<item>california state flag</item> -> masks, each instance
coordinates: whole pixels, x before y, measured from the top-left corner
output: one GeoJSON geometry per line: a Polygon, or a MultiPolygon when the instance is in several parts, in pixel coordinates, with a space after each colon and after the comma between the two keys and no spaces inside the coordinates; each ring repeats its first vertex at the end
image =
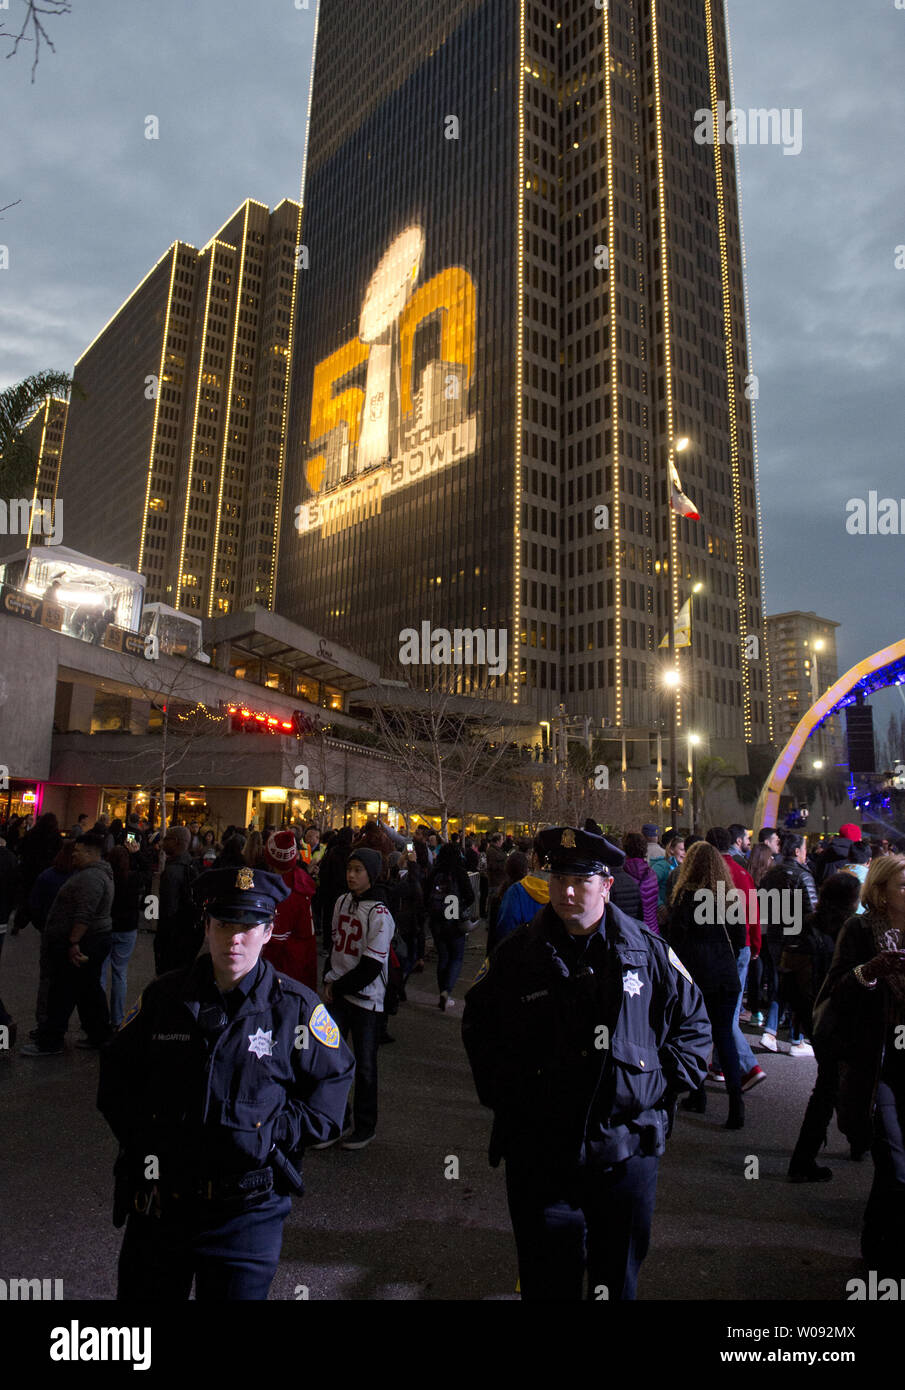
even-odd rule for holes
{"type": "Polygon", "coordinates": [[[681,516],[695,520],[701,520],[700,515],[694,504],[683,491],[681,481],[674,465],[670,462],[669,468],[670,474],[670,503],[674,511],[681,516]]]}

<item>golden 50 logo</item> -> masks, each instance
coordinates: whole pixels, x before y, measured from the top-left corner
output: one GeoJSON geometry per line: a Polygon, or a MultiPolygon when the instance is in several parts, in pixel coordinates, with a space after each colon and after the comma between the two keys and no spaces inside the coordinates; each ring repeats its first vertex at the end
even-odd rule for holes
{"type": "Polygon", "coordinates": [[[448,268],[416,290],[424,255],[424,233],[419,226],[404,231],[390,246],[370,281],[361,311],[359,336],[319,363],[314,372],[309,438],[314,449],[306,464],[307,483],[316,498],[295,508],[296,528],[300,535],[321,527],[325,537],[381,512],[383,498],[476,452],[478,433],[477,416],[468,417],[468,395],[476,365],[476,290],[470,275],[461,267],[448,268]],[[431,319],[439,323],[439,357],[425,366],[416,392],[413,388],[416,334],[431,319]],[[365,386],[343,384],[368,364],[365,386]]]}

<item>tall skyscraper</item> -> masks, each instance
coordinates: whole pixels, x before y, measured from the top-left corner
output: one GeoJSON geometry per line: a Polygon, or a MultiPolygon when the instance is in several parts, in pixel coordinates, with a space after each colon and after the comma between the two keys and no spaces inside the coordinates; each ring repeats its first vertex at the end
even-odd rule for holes
{"type": "Polygon", "coordinates": [[[474,663],[461,666],[459,689],[491,691],[548,715],[558,707],[616,726],[650,726],[661,719],[662,641],[694,586],[694,721],[717,739],[765,743],[768,730],[758,511],[740,228],[733,146],[699,142],[703,114],[731,104],[725,19],[718,0],[561,0],[558,4],[520,0],[374,0],[351,27],[341,0],[321,0],[302,201],[307,270],[301,271],[293,380],[278,607],[389,666],[398,656],[402,628],[502,630],[508,634],[508,670],[501,677],[474,663]],[[683,488],[703,519],[677,516],[683,488]]]}
{"type": "MultiPolygon", "coordinates": [[[[831,688],[839,677],[836,636],[839,624],[810,612],[793,611],[769,616],[766,620],[774,713],[773,722],[777,744],[784,745],[802,718],[821,695],[831,688]]],[[[826,768],[847,766],[845,740],[839,716],[834,716],[811,735],[806,750],[805,771],[810,771],[815,760],[822,761],[826,768]]]]}
{"type": "MultiPolygon", "coordinates": [[[[65,520],[62,514],[53,527],[53,507],[57,494],[61,457],[67,422],[68,401],[49,396],[35,411],[23,428],[22,434],[36,456],[36,466],[33,484],[26,489],[27,496],[20,499],[29,503],[28,523],[21,531],[9,534],[13,527],[9,524],[0,539],[0,557],[7,556],[34,544],[42,544],[44,535],[56,534],[58,540],[62,539],[62,530],[65,520]],[[44,513],[50,502],[49,512],[44,513]]],[[[24,515],[18,520],[25,521],[24,515]]]]}
{"type": "Polygon", "coordinates": [[[273,211],[249,199],[201,250],[176,241],[77,362],[73,374],[86,394],[71,405],[59,490],[65,501],[66,545],[146,574],[148,598],[207,617],[255,604],[272,608],[282,494],[286,414],[300,216],[299,204],[285,200],[273,211]]]}

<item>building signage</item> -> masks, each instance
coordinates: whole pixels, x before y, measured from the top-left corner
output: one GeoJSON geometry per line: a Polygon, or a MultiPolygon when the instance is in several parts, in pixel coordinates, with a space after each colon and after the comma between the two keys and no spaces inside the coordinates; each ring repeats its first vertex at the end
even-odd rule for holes
{"type": "Polygon", "coordinates": [[[147,656],[147,638],[108,623],[105,631],[102,644],[105,649],[143,658],[147,656]]]}
{"type": "Polygon", "coordinates": [[[43,600],[5,585],[0,592],[0,610],[8,614],[57,631],[61,630],[65,615],[65,609],[58,603],[43,600]]]}
{"type": "Polygon", "coordinates": [[[317,365],[314,371],[309,438],[313,448],[306,465],[306,478],[314,498],[295,508],[296,528],[300,536],[320,528],[325,538],[381,513],[383,498],[472,456],[478,445],[478,417],[468,414],[468,397],[475,370],[476,342],[476,290],[470,275],[461,267],[449,267],[415,290],[424,255],[424,234],[418,226],[401,233],[384,255],[368,286],[361,312],[358,336],[317,365]],[[413,379],[417,330],[435,320],[439,326],[439,357],[427,363],[417,384],[413,379]]]}

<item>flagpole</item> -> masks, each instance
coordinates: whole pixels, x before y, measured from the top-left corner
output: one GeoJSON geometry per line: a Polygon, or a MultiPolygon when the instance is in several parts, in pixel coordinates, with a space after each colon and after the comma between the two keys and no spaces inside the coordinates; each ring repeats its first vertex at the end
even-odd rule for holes
{"type": "Polygon", "coordinates": [[[695,832],[696,797],[694,748],[691,743],[691,736],[694,732],[695,710],[694,639],[693,606],[693,593],[689,597],[689,692],[688,701],[689,723],[688,728],[689,738],[690,788],[691,814],[689,824],[691,832],[695,832]]]}
{"type": "MultiPolygon", "coordinates": [[[[673,696],[670,741],[670,763],[671,827],[674,834],[677,830],[678,812],[677,781],[677,727],[679,682],[676,678],[673,688],[673,696]]],[[[672,576],[670,576],[670,641],[669,654],[671,671],[678,676],[676,669],[675,618],[674,605],[672,601],[672,576]]]]}
{"type": "Polygon", "coordinates": [[[689,703],[689,752],[691,783],[691,813],[690,828],[693,833],[696,827],[696,763],[694,751],[690,738],[695,731],[696,692],[694,658],[694,628],[693,611],[694,599],[706,586],[699,580],[692,588],[689,598],[689,674],[690,680],[689,703]]]}

